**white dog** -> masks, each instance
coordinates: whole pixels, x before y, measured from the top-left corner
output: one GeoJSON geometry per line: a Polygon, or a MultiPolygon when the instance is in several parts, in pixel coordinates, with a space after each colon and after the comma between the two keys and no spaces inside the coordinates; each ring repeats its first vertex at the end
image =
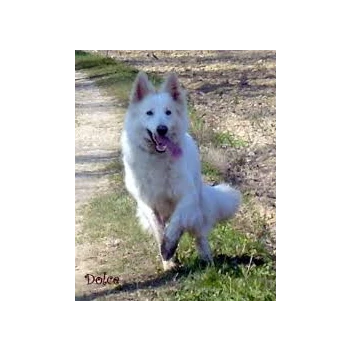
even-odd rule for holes
{"type": "Polygon", "coordinates": [[[174,266],[173,256],[176,250],[180,238],[185,230],[194,236],[200,257],[206,261],[212,262],[211,250],[208,241],[208,235],[217,221],[228,219],[237,211],[241,200],[240,192],[225,184],[221,184],[213,187],[203,183],[201,177],[201,169],[198,149],[192,137],[187,133],[188,125],[187,106],[185,94],[174,74],[169,76],[157,92],[154,87],[148,79],[145,73],[140,72],[135,81],[122,135],[123,160],[125,169],[125,183],[128,190],[137,202],[137,215],[144,229],[153,233],[159,245],[165,271],[174,266]]]}

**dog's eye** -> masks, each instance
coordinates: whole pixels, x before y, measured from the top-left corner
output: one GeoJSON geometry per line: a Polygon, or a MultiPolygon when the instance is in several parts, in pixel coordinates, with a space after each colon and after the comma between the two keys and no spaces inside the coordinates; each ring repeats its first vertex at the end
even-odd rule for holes
{"type": "Polygon", "coordinates": [[[153,115],[153,111],[150,110],[145,113],[150,116],[153,115]]]}
{"type": "Polygon", "coordinates": [[[172,112],[170,110],[166,110],[165,114],[166,112],[166,115],[171,115],[172,112]]]}

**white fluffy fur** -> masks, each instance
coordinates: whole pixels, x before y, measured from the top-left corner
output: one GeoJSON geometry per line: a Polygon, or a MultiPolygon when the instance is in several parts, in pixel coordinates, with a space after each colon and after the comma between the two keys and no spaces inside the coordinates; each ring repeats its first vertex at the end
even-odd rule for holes
{"type": "Polygon", "coordinates": [[[187,231],[195,236],[197,248],[202,259],[212,261],[210,249],[208,242],[208,235],[217,221],[231,218],[238,209],[241,198],[240,192],[226,184],[222,184],[212,187],[203,183],[201,177],[201,169],[198,149],[192,137],[187,133],[188,121],[185,95],[175,75],[169,76],[158,92],[154,88],[144,73],[140,73],[136,79],[131,97],[131,101],[126,116],[122,139],[123,160],[125,168],[125,183],[128,190],[137,202],[137,214],[143,228],[153,233],[158,241],[165,270],[172,266],[172,257],[183,232],[187,231]],[[157,152],[147,130],[155,134],[158,125],[164,125],[168,127],[167,137],[182,150],[182,155],[174,157],[168,149],[163,153],[157,152]],[[147,111],[152,111],[153,115],[148,115],[147,111]],[[171,111],[170,115],[166,115],[166,111],[171,111]]]}

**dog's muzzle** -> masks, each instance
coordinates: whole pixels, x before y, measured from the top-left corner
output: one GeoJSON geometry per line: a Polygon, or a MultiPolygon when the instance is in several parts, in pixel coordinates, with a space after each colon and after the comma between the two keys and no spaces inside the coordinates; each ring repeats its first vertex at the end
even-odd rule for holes
{"type": "Polygon", "coordinates": [[[166,134],[168,130],[166,126],[159,126],[157,129],[157,133],[159,134],[158,128],[161,127],[163,127],[159,129],[162,134],[163,132],[163,135],[161,135],[153,134],[148,128],[147,130],[148,134],[154,145],[157,152],[161,153],[165,152],[167,148],[168,140],[164,135],[166,134]],[[166,130],[164,129],[165,127],[166,129],[166,130]]]}

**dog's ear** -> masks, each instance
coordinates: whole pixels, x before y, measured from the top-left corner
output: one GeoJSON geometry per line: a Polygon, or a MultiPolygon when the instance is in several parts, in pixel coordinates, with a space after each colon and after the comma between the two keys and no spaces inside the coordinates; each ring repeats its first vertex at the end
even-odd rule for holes
{"type": "Polygon", "coordinates": [[[137,102],[141,101],[144,97],[150,93],[156,92],[155,91],[155,89],[151,82],[148,79],[147,75],[143,72],[139,72],[135,80],[134,85],[131,96],[131,102],[137,102]]]}
{"type": "Polygon", "coordinates": [[[161,88],[161,91],[168,92],[174,100],[175,101],[181,103],[185,103],[185,93],[181,87],[177,77],[175,73],[171,73],[167,78],[163,84],[161,88]]]}

